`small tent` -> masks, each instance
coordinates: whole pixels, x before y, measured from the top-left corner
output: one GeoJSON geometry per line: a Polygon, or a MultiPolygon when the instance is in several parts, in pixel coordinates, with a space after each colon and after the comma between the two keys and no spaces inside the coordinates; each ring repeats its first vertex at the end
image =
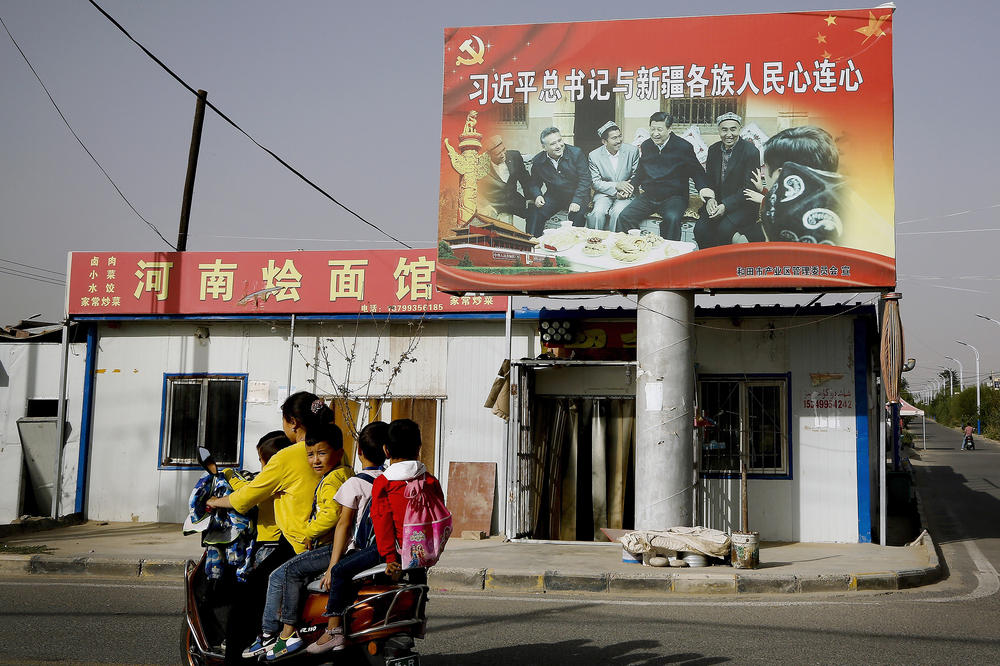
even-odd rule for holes
{"type": "Polygon", "coordinates": [[[919,415],[922,419],[922,426],[923,430],[922,437],[922,448],[926,449],[926,429],[925,412],[911,404],[901,397],[900,398],[900,416],[914,416],[919,415]]]}

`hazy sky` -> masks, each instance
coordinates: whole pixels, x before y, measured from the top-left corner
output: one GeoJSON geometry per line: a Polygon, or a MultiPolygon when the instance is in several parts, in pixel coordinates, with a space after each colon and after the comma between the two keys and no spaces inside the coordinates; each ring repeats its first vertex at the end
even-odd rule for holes
{"type": "MultiPolygon", "coordinates": [[[[251,134],[352,208],[414,247],[435,247],[439,163],[443,28],[450,26],[839,9],[829,2],[679,2],[635,0],[626,3],[538,2],[381,2],[204,0],[99,0],[99,4],[193,87],[206,89],[211,100],[251,134]]],[[[1000,326],[974,317],[976,311],[1000,320],[1000,219],[996,80],[998,5],[995,1],[945,2],[899,0],[894,20],[897,270],[908,356],[918,357],[919,366],[908,379],[918,386],[952,355],[961,360],[970,379],[975,367],[972,351],[953,342],[960,338],[980,348],[983,372],[1000,371],[1000,326]]],[[[140,213],[175,242],[195,100],[85,0],[0,0],[0,15],[77,133],[140,213]]],[[[0,32],[0,204],[0,323],[10,324],[37,312],[51,320],[62,316],[63,287],[9,273],[12,269],[62,280],[68,250],[165,250],[169,248],[129,209],[70,133],[6,33],[0,32]]],[[[313,191],[210,111],[206,116],[188,243],[189,250],[222,250],[390,248],[394,245],[313,191]]],[[[776,303],[778,296],[744,296],[740,302],[776,303]]],[[[734,302],[698,296],[698,305],[734,302]]],[[[798,295],[782,301],[803,303],[814,297],[798,295]]],[[[823,304],[854,297],[830,294],[823,304]]]]}

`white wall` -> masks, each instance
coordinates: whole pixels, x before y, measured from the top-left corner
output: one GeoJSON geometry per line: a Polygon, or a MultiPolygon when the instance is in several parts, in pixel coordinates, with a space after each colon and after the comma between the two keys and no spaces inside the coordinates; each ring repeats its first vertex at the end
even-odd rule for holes
{"type": "MultiPolygon", "coordinates": [[[[699,319],[696,330],[698,374],[769,374],[790,372],[790,394],[792,450],[792,479],[750,479],[748,487],[750,528],[761,532],[761,539],[816,542],[858,542],[856,448],[857,444],[854,379],[854,319],[847,316],[823,319],[742,319],[738,324],[726,319],[699,319]],[[804,401],[827,389],[843,394],[840,399],[850,400],[851,407],[807,408],[804,401]]],[[[701,496],[707,526],[727,530],[739,528],[739,479],[705,479],[701,496]]]]}
{"type": "MultiPolygon", "coordinates": [[[[18,517],[22,510],[21,495],[29,482],[23,463],[23,456],[16,420],[25,416],[28,399],[58,399],[62,345],[54,343],[12,342],[0,344],[0,444],[0,524],[7,524],[18,517]]],[[[59,511],[61,515],[74,512],[82,410],[82,392],[86,350],[86,344],[75,343],[70,345],[68,358],[66,419],[69,425],[63,455],[59,511]]],[[[39,512],[50,516],[50,507],[41,507],[39,512]]]]}
{"type": "MultiPolygon", "coordinates": [[[[91,519],[181,522],[187,511],[187,497],[201,470],[157,470],[165,373],[247,373],[249,382],[269,382],[268,400],[246,404],[243,467],[253,470],[260,468],[253,447],[262,435],[281,426],[280,405],[288,393],[289,331],[288,322],[175,322],[125,322],[116,327],[101,326],[92,453],[86,511],[91,519]],[[209,328],[209,338],[200,341],[193,336],[196,326],[209,328]]],[[[503,319],[490,322],[425,321],[411,362],[404,363],[390,387],[391,395],[445,397],[442,414],[438,464],[446,491],[448,462],[502,460],[506,425],[482,406],[502,359],[506,357],[503,319]]],[[[290,392],[305,390],[328,394],[334,390],[327,374],[370,396],[385,392],[385,377],[414,334],[411,325],[394,323],[390,332],[376,323],[320,322],[299,321],[296,326],[290,392]],[[368,386],[371,360],[376,354],[392,363],[368,386]],[[343,353],[332,352],[335,346],[356,354],[349,374],[343,353]],[[329,369],[319,346],[331,349],[329,369]]]]}

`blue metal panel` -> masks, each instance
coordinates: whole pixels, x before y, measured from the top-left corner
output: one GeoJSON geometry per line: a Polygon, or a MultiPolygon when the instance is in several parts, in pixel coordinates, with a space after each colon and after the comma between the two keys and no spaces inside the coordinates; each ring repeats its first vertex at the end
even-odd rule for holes
{"type": "Polygon", "coordinates": [[[868,543],[872,542],[872,513],[870,483],[869,458],[868,388],[867,380],[869,351],[868,338],[868,321],[858,317],[854,322],[854,369],[855,391],[857,493],[859,543],[868,543]]]}
{"type": "Polygon", "coordinates": [[[87,327],[86,357],[83,386],[81,425],[77,470],[77,476],[74,512],[83,513],[86,487],[87,466],[92,439],[92,424],[94,400],[94,386],[96,378],[96,356],[98,349],[97,343],[98,337],[96,323],[87,327]]]}

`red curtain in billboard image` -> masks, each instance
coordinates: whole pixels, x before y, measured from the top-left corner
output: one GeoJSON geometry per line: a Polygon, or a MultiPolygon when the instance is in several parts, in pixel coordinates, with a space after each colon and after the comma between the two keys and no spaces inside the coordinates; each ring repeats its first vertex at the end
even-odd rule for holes
{"type": "Polygon", "coordinates": [[[444,97],[440,169],[438,285],[442,290],[533,293],[660,289],[840,289],[895,286],[891,8],[860,10],[459,28],[445,30],[444,97]]]}

